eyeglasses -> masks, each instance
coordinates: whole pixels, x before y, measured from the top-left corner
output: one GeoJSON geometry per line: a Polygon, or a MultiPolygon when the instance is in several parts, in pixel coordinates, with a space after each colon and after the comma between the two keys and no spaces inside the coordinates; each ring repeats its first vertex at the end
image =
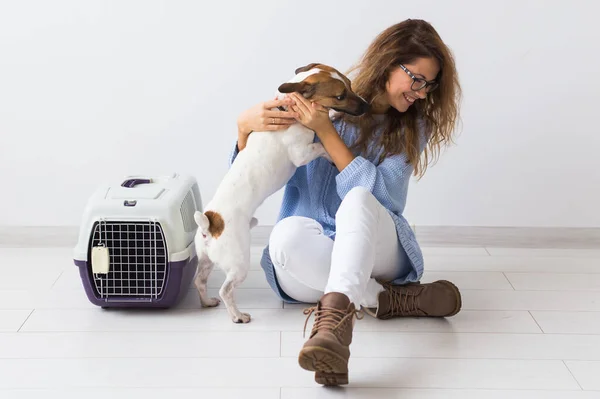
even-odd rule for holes
{"type": "Polygon", "coordinates": [[[435,90],[439,85],[439,84],[436,80],[428,81],[422,78],[419,78],[412,74],[403,64],[398,65],[406,72],[413,81],[411,85],[411,89],[415,91],[419,91],[423,89],[423,88],[427,88],[426,92],[431,92],[435,90]]]}

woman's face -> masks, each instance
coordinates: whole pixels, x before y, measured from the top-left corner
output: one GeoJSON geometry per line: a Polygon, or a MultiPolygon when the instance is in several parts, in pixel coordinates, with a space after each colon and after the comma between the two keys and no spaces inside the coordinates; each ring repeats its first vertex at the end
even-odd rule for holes
{"type": "MultiPolygon", "coordinates": [[[[410,75],[411,73],[415,77],[430,82],[434,80],[438,74],[440,69],[439,64],[435,58],[419,58],[411,64],[403,64],[404,68],[409,71],[405,71],[402,67],[398,67],[391,72],[386,87],[385,103],[400,112],[406,112],[411,105],[416,101],[426,98],[427,94],[431,89],[430,85],[415,92],[411,87],[414,82],[410,75]]],[[[415,88],[420,83],[425,83],[418,81],[414,84],[415,88]]]]}

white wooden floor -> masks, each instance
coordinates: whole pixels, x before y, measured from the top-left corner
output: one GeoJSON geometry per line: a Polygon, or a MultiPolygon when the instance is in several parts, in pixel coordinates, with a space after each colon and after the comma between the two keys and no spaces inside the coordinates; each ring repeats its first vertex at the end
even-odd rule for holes
{"type": "MultiPolygon", "coordinates": [[[[315,384],[312,374],[299,368],[296,357],[303,340],[302,331],[305,317],[300,306],[283,306],[267,286],[258,264],[259,246],[254,251],[253,270],[237,297],[241,308],[254,318],[248,326],[231,323],[222,307],[203,310],[193,289],[179,308],[167,311],[105,311],[88,303],[68,248],[0,248],[0,398],[114,398],[259,398],[270,399],[339,398],[382,399],[483,398],[600,398],[600,249],[556,249],[425,247],[427,281],[444,278],[455,282],[462,290],[464,306],[461,314],[448,320],[412,319],[381,321],[367,317],[357,322],[350,366],[350,385],[332,390],[315,384]]],[[[215,295],[223,275],[217,272],[209,282],[215,295]]]]}

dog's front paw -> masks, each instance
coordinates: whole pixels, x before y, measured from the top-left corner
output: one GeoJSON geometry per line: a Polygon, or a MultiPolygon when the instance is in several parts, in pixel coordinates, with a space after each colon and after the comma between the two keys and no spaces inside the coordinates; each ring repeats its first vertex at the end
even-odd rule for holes
{"type": "Polygon", "coordinates": [[[241,313],[241,318],[239,318],[236,316],[233,317],[234,324],[235,323],[249,323],[251,319],[251,318],[250,314],[246,313],[241,313]]]}
{"type": "Polygon", "coordinates": [[[219,305],[220,304],[220,300],[217,298],[209,298],[207,301],[202,303],[202,307],[215,307],[219,305]]]}

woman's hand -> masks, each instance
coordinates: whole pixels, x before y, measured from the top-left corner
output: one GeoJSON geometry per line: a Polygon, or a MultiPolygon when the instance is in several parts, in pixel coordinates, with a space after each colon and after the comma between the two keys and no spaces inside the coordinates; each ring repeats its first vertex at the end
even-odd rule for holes
{"type": "Polygon", "coordinates": [[[291,108],[300,114],[298,121],[316,133],[327,153],[340,172],[350,164],[355,157],[340,136],[331,121],[327,108],[313,102],[307,100],[298,93],[291,93],[290,96],[296,101],[296,105],[291,108]]]}
{"type": "Polygon", "coordinates": [[[242,113],[237,120],[238,129],[240,133],[248,135],[253,131],[274,131],[283,129],[296,122],[297,113],[290,111],[270,110],[273,108],[286,105],[289,107],[295,103],[291,98],[285,98],[281,100],[276,99],[269,101],[263,102],[252,107],[242,113]]]}
{"type": "Polygon", "coordinates": [[[328,130],[333,125],[330,119],[328,110],[322,106],[306,99],[301,95],[295,92],[288,95],[295,101],[296,105],[292,106],[292,110],[299,114],[298,121],[308,128],[314,131],[318,135],[322,132],[328,130]]]}
{"type": "Polygon", "coordinates": [[[237,121],[238,129],[238,138],[237,145],[240,152],[245,148],[249,135],[254,131],[275,131],[283,129],[297,122],[298,114],[289,108],[295,103],[291,98],[287,97],[278,101],[277,97],[274,100],[263,102],[252,107],[240,114],[237,121]],[[288,111],[270,110],[274,107],[288,105],[288,111]]]}

